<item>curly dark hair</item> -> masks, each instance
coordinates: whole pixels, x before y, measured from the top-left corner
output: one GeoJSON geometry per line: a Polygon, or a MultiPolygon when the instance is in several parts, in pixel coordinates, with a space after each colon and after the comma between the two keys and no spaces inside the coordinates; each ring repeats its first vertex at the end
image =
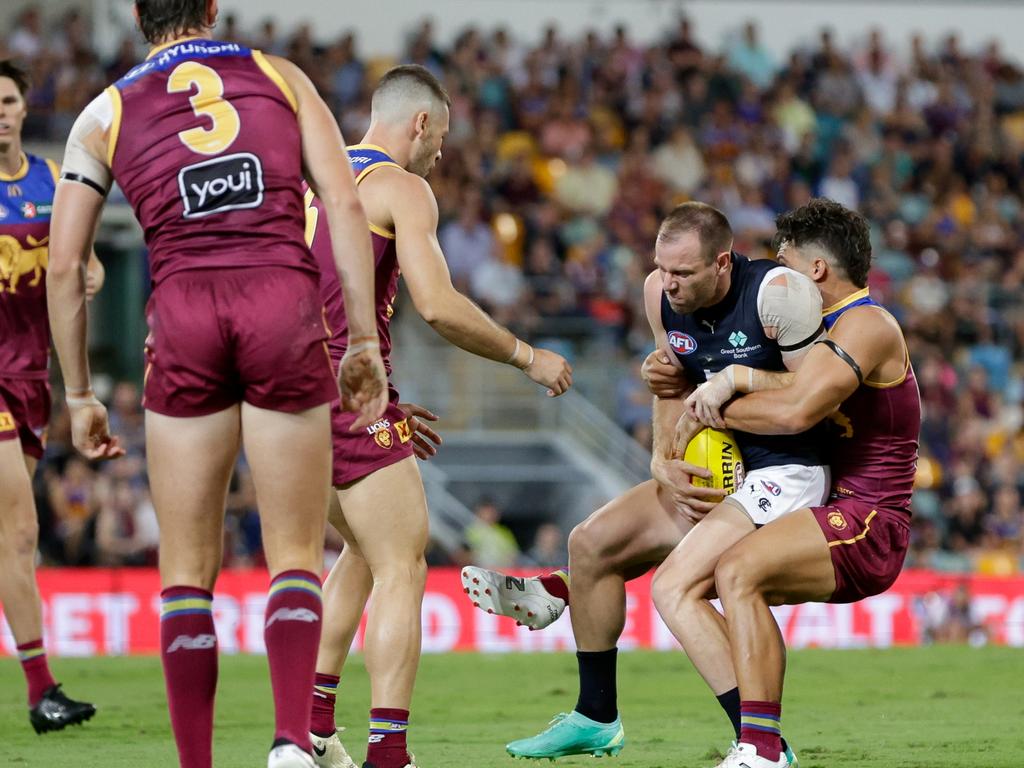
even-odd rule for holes
{"type": "Polygon", "coordinates": [[[18,89],[23,99],[26,95],[30,87],[31,83],[28,71],[16,64],[11,60],[0,60],[0,77],[7,77],[13,81],[18,89]]]}
{"type": "Polygon", "coordinates": [[[138,12],[140,27],[145,39],[152,44],[169,37],[180,36],[191,30],[207,29],[207,0],[136,0],[135,4],[138,12]]]}
{"type": "Polygon", "coordinates": [[[866,287],[872,252],[868,224],[863,215],[829,199],[819,198],[776,218],[777,231],[774,241],[776,249],[786,242],[798,248],[808,245],[815,245],[825,251],[858,289],[866,287]]]}

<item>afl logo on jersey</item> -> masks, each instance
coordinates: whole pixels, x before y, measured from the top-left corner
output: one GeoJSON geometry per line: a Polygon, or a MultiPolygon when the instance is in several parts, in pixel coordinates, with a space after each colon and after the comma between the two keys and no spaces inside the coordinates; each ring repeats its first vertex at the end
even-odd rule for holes
{"type": "Polygon", "coordinates": [[[670,347],[679,355],[688,355],[694,352],[697,348],[697,341],[691,336],[682,332],[673,330],[667,336],[670,347]]]}

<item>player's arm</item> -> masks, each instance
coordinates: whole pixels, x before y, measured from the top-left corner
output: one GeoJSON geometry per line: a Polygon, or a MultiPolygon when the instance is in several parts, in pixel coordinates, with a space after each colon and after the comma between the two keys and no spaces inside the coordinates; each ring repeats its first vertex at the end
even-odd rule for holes
{"type": "Polygon", "coordinates": [[[426,181],[419,176],[390,169],[381,169],[375,182],[389,184],[388,200],[395,231],[399,266],[417,311],[440,336],[470,353],[519,368],[533,381],[547,387],[549,396],[557,396],[568,390],[572,383],[572,369],[565,359],[551,351],[533,348],[496,322],[475,303],[455,289],[437,237],[438,209],[433,193],[426,181]]]}
{"type": "Polygon", "coordinates": [[[796,434],[807,430],[835,411],[858,387],[873,372],[891,356],[902,350],[902,339],[890,320],[882,313],[865,308],[849,310],[842,323],[837,323],[825,341],[816,344],[807,355],[791,384],[781,389],[758,392],[737,399],[726,407],[724,414],[727,426],[756,434],[796,434]]]}
{"type": "MultiPolygon", "coordinates": [[[[677,426],[684,417],[683,395],[689,394],[690,387],[686,386],[679,397],[661,397],[655,394],[653,402],[653,439],[651,469],[652,476],[669,495],[676,510],[683,515],[695,522],[712,509],[720,498],[724,498],[726,491],[718,489],[695,488],[690,481],[694,474],[708,479],[712,475],[707,469],[698,467],[681,460],[673,442],[677,426]]],[[[644,294],[645,311],[658,348],[667,354],[670,361],[675,359],[665,346],[666,335],[661,318],[661,301],[662,289],[657,271],[651,273],[645,281],[644,294]]]]}
{"type": "Polygon", "coordinates": [[[103,94],[92,102],[76,121],[69,135],[61,177],[56,189],[50,227],[49,261],[47,279],[48,309],[52,334],[65,384],[67,404],[71,413],[73,442],[78,450],[90,459],[115,458],[125,453],[118,440],[109,435],[106,411],[92,391],[87,347],[88,319],[86,304],[87,268],[104,200],[112,182],[106,151],[112,112],[109,96],[103,94]]]}
{"type": "Polygon", "coordinates": [[[825,332],[821,316],[821,295],[810,279],[788,268],[780,267],[766,274],[758,294],[758,315],[766,334],[778,343],[787,372],[758,371],[747,366],[733,364],[714,375],[687,400],[687,407],[690,414],[703,424],[718,428],[725,427],[720,408],[736,394],[785,387],[794,380],[791,371],[798,369],[816,341],[824,337],[825,332]]]}
{"type": "MultiPolygon", "coordinates": [[[[86,266],[86,286],[85,291],[87,300],[92,300],[101,289],[105,281],[105,268],[98,258],[94,250],[91,248],[88,260],[86,266]]],[[[50,166],[54,176],[55,182],[59,184],[61,173],[60,166],[51,160],[46,160],[50,166]]],[[[98,229],[99,222],[96,223],[98,229]]],[[[93,239],[95,243],[95,236],[93,239]]]]}
{"type": "Polygon", "coordinates": [[[387,388],[376,325],[373,253],[364,211],[358,196],[351,168],[344,150],[344,140],[332,114],[306,75],[296,66],[285,59],[268,55],[267,60],[279,72],[294,95],[302,147],[303,172],[306,180],[322,203],[330,230],[334,262],[339,275],[349,328],[348,348],[340,366],[343,406],[361,413],[353,429],[368,426],[382,415],[387,402],[387,388]]]}

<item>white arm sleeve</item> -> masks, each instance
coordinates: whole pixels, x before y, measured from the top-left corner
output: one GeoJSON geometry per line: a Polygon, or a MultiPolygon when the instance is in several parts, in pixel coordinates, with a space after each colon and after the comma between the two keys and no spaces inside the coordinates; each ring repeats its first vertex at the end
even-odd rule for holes
{"type": "Polygon", "coordinates": [[[98,158],[90,147],[95,145],[97,135],[101,136],[109,130],[114,118],[114,108],[109,94],[105,90],[91,102],[79,116],[72,127],[67,143],[63,160],[61,178],[70,181],[87,184],[103,194],[109,191],[113,178],[105,159],[98,158]]]}
{"type": "Polygon", "coordinates": [[[813,343],[826,335],[822,319],[822,299],[819,291],[810,279],[786,267],[777,267],[766,274],[760,286],[757,299],[759,316],[767,336],[776,340],[782,352],[783,360],[789,370],[794,370],[813,343]]]}

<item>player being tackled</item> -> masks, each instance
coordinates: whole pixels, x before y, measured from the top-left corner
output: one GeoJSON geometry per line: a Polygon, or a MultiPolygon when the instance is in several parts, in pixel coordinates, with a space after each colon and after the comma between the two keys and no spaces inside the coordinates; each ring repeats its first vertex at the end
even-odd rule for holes
{"type": "MultiPolygon", "coordinates": [[[[461,575],[464,591],[470,598],[474,606],[490,614],[505,616],[532,630],[544,629],[558,619],[569,605],[569,568],[560,569],[546,575],[531,577],[517,577],[475,566],[467,566],[462,569],[461,575]]],[[[710,473],[710,478],[695,476],[690,480],[695,487],[717,488],[731,493],[743,480],[743,462],[735,439],[729,431],[706,428],[699,433],[689,442],[683,460],[710,473]]]]}
{"type": "MultiPolygon", "coordinates": [[[[652,588],[656,602],[669,600],[664,572],[673,572],[672,589],[686,597],[673,617],[686,616],[677,637],[730,720],[737,742],[741,731],[741,709],[733,663],[727,650],[705,641],[719,626],[720,617],[708,601],[719,556],[735,543],[763,525],[803,506],[820,504],[828,488],[819,435],[814,431],[778,437],[735,432],[735,443],[697,429],[676,435],[676,426],[684,410],[685,390],[654,398],[652,478],[624,493],[577,526],[569,537],[572,601],[571,617],[579,667],[579,696],[572,714],[557,718],[539,735],[507,744],[508,753],[518,757],[553,758],[576,754],[605,755],[619,751],[626,743],[617,704],[616,681],[617,640],[626,622],[625,583],[658,566],[652,588]],[[746,481],[737,484],[738,450],[742,451],[746,481]],[[779,488],[779,495],[764,500],[760,487],[779,488]],[[690,454],[681,458],[674,446],[686,446],[690,454]],[[721,455],[731,456],[723,472],[721,455]]],[[[738,389],[749,383],[742,363],[778,372],[794,369],[822,332],[821,297],[810,279],[769,262],[750,260],[732,251],[732,229],[722,213],[702,203],[678,205],[661,224],[655,248],[655,266],[644,285],[645,310],[656,344],[690,387],[707,382],[717,370],[738,389]]],[[[569,602],[569,584],[557,573],[519,583],[472,569],[466,571],[468,597],[482,606],[538,629],[569,602]]]]}

